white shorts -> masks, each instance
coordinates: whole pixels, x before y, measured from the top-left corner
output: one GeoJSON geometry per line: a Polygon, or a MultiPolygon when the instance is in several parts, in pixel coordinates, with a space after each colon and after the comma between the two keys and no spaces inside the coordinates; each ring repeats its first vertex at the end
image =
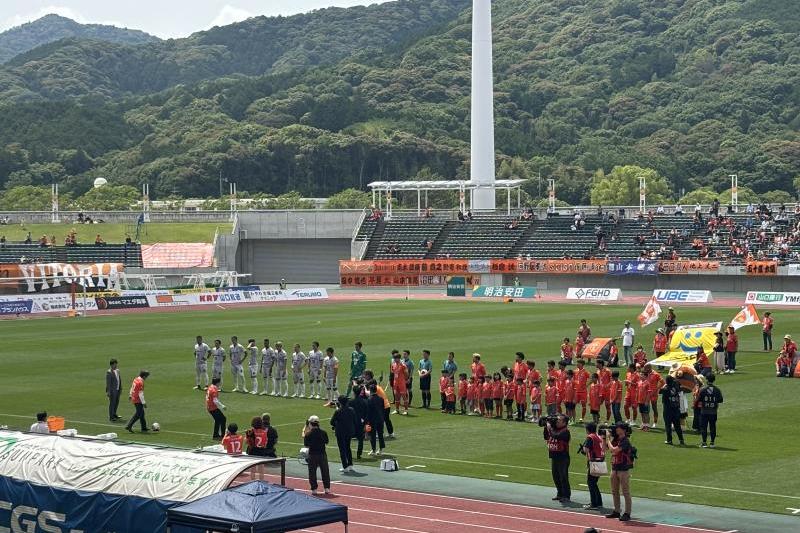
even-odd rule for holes
{"type": "Polygon", "coordinates": [[[196,371],[199,373],[206,373],[207,371],[207,365],[205,364],[197,364],[196,367],[196,371]]]}
{"type": "Polygon", "coordinates": [[[243,368],[241,364],[232,364],[231,367],[232,373],[238,375],[243,375],[243,368]]]}
{"type": "Polygon", "coordinates": [[[309,373],[309,380],[312,382],[318,382],[320,381],[320,377],[321,375],[320,370],[310,370],[309,373]]]}
{"type": "Polygon", "coordinates": [[[272,371],[273,365],[272,364],[268,365],[262,366],[262,373],[264,378],[268,378],[272,377],[272,371]]]}
{"type": "Polygon", "coordinates": [[[287,373],[285,368],[281,369],[282,368],[278,368],[276,371],[276,379],[279,380],[286,380],[287,378],[287,373]]]}
{"type": "Polygon", "coordinates": [[[337,379],[333,378],[334,379],[326,379],[326,386],[328,390],[338,390],[337,379]]]}
{"type": "Polygon", "coordinates": [[[213,379],[214,378],[221,378],[222,376],[222,366],[214,366],[212,372],[213,379]]]}
{"type": "Polygon", "coordinates": [[[251,378],[256,378],[258,375],[258,367],[253,367],[251,366],[249,367],[251,378]]]}
{"type": "Polygon", "coordinates": [[[296,383],[303,383],[304,381],[304,376],[302,370],[300,371],[293,371],[293,382],[296,383]]]}

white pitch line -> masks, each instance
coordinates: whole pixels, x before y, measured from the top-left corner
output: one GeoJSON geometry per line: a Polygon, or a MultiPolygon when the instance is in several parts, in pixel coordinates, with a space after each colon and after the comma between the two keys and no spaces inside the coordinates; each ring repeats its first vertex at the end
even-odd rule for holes
{"type": "Polygon", "coordinates": [[[508,478],[509,476],[510,475],[500,474],[495,474],[495,477],[504,478],[508,478]]]}
{"type": "Polygon", "coordinates": [[[676,494],[666,493],[666,496],[673,497],[678,497],[680,498],[684,496],[681,494],[676,494]]]}

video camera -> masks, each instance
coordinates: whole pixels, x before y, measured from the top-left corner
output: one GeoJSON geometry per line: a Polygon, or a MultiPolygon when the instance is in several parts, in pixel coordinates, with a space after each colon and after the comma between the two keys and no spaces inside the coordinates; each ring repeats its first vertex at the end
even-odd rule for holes
{"type": "Polygon", "coordinates": [[[615,425],[602,424],[598,426],[597,431],[597,435],[601,437],[605,437],[608,435],[614,436],[615,425]]]}
{"type": "Polygon", "coordinates": [[[551,427],[555,427],[557,422],[559,419],[559,415],[551,415],[547,416],[538,418],[538,425],[543,428],[549,423],[551,427]]]}

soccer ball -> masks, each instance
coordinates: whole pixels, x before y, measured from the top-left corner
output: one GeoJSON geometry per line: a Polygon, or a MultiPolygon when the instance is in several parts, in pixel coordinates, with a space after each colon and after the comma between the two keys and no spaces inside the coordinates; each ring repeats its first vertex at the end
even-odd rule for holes
{"type": "Polygon", "coordinates": [[[152,425],[152,429],[155,433],[156,432],[160,431],[160,424],[156,422],[155,421],[152,425]]]}

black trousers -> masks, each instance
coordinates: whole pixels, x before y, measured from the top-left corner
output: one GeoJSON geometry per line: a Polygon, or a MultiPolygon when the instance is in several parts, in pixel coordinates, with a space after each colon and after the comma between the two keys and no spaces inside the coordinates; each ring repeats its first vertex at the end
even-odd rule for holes
{"type": "Polygon", "coordinates": [[[422,407],[430,407],[431,395],[430,391],[431,383],[431,377],[429,373],[428,375],[420,377],[419,383],[422,399],[422,407]]]}
{"type": "Polygon", "coordinates": [[[717,414],[701,414],[701,423],[700,423],[702,442],[705,444],[707,441],[707,437],[710,432],[711,443],[715,441],[717,430],[716,431],[717,414]]]}
{"type": "Polygon", "coordinates": [[[570,457],[567,455],[562,457],[551,458],[551,470],[552,476],[557,492],[557,497],[564,499],[571,499],[571,489],[569,481],[568,473],[570,462],[570,457]]]}
{"type": "Polygon", "coordinates": [[[602,496],[598,485],[599,477],[591,475],[587,473],[587,483],[590,495],[590,502],[593,507],[602,507],[602,496]]]}
{"type": "Polygon", "coordinates": [[[321,454],[310,454],[308,457],[308,474],[311,490],[317,490],[318,486],[317,475],[317,469],[319,468],[321,475],[324,489],[329,489],[331,484],[330,478],[329,467],[326,453],[324,452],[321,454]]]}
{"type": "Polygon", "coordinates": [[[680,442],[684,442],[683,432],[681,426],[680,417],[680,413],[675,413],[664,411],[664,421],[665,425],[666,439],[668,442],[672,442],[672,436],[673,426],[680,442]]]}
{"type": "Polygon", "coordinates": [[[140,422],[141,428],[143,431],[147,429],[147,426],[145,416],[145,409],[141,403],[134,403],[135,410],[134,414],[129,421],[126,427],[130,430],[138,419],[140,422]]]}
{"type": "Polygon", "coordinates": [[[772,336],[771,332],[762,332],[763,342],[763,346],[765,351],[769,350],[770,352],[773,348],[772,341],[772,336]]]}
{"type": "Polygon", "coordinates": [[[340,457],[343,468],[347,468],[353,465],[353,460],[351,446],[351,441],[352,437],[343,435],[336,434],[338,450],[339,448],[340,457]]]}
{"type": "Polygon", "coordinates": [[[214,421],[212,439],[221,439],[225,435],[226,427],[226,418],[220,409],[215,409],[217,410],[209,411],[209,413],[212,417],[214,421]]]}
{"type": "Polygon", "coordinates": [[[384,432],[384,427],[383,423],[379,422],[371,424],[372,430],[370,433],[370,440],[371,448],[374,452],[376,449],[376,439],[379,446],[380,451],[385,448],[384,432]]]}
{"type": "Polygon", "coordinates": [[[357,449],[356,456],[360,459],[362,455],[363,451],[364,442],[365,438],[364,428],[365,427],[356,428],[356,434],[355,438],[357,441],[357,449]]]}
{"type": "Polygon", "coordinates": [[[109,420],[113,421],[117,419],[118,417],[117,411],[120,399],[120,391],[119,390],[115,391],[111,391],[109,395],[109,420]]]}
{"type": "Polygon", "coordinates": [[[384,422],[386,430],[390,435],[394,433],[393,429],[393,425],[390,418],[390,413],[391,407],[387,408],[385,408],[384,413],[384,422]]]}

